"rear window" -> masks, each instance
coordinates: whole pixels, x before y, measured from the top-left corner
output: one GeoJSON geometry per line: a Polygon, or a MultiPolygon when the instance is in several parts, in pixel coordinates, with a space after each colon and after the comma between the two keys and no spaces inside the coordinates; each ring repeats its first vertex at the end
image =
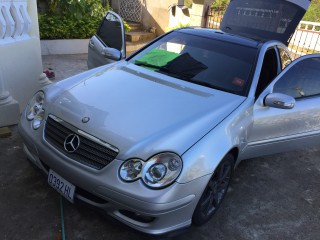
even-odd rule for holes
{"type": "Polygon", "coordinates": [[[193,83],[241,95],[245,95],[247,87],[250,85],[250,77],[257,50],[257,49],[237,44],[179,32],[174,32],[167,35],[144,50],[130,60],[132,62],[143,67],[193,83]]]}

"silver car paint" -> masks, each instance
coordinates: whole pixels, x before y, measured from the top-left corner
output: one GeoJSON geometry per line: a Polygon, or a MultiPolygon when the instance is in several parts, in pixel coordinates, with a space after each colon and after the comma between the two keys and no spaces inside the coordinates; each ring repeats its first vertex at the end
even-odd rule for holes
{"type": "Polygon", "coordinates": [[[252,114],[252,106],[253,100],[247,98],[242,104],[217,126],[199,141],[188,151],[183,155],[183,159],[195,159],[192,161],[184,161],[183,174],[176,180],[181,183],[187,182],[205,175],[211,176],[215,169],[226,154],[233,150],[236,156],[246,145],[248,130],[252,124],[253,117],[252,114]]]}
{"type": "MultiPolygon", "coordinates": [[[[31,122],[27,121],[23,112],[19,126],[19,130],[25,142],[24,149],[29,159],[47,173],[44,163],[69,181],[82,188],[110,202],[106,204],[98,204],[79,195],[75,196],[90,204],[105,210],[111,215],[134,228],[147,233],[159,234],[190,225],[193,212],[202,192],[219,162],[230,150],[240,160],[250,157],[258,156],[286,150],[307,144],[311,144],[313,139],[319,141],[319,108],[304,110],[309,104],[307,100],[290,110],[270,108],[263,105],[263,98],[273,91],[273,84],[283,73],[255,100],[255,91],[264,55],[268,48],[284,44],[274,41],[270,41],[262,46],[258,59],[251,89],[247,98],[218,91],[186,82],[159,74],[123,61],[91,70],[46,88],[45,106],[46,114],[54,114],[82,130],[119,147],[120,153],[116,160],[100,171],[92,169],[70,159],[45,141],[43,134],[43,124],[36,132],[32,129],[31,122]],[[144,161],[155,153],[170,150],[178,153],[183,158],[183,170],[176,182],[166,188],[154,191],[148,188],[140,181],[125,183],[118,177],[118,171],[122,161],[132,157],[141,157],[144,161]],[[123,215],[118,211],[124,209],[158,218],[153,223],[140,223],[123,215]],[[301,113],[301,118],[297,119],[291,115],[283,125],[278,124],[291,113],[301,113]],[[158,104],[155,110],[148,101],[152,98],[158,104]],[[88,124],[81,123],[81,119],[87,116],[91,118],[88,124]],[[290,129],[298,131],[289,136],[285,129],[290,129]],[[307,123],[307,132],[299,131],[307,123]],[[112,89],[111,95],[106,95],[106,89],[112,89]],[[146,106],[146,110],[138,109],[142,104],[146,106]],[[155,126],[161,126],[161,131],[155,131],[155,126]],[[306,114],[310,114],[311,119],[306,119],[306,114]],[[117,121],[109,121],[110,116],[117,121]],[[278,119],[272,118],[279,113],[278,119]],[[131,101],[125,101],[129,95],[131,101]],[[120,103],[121,109],[114,102],[120,103]],[[154,116],[154,111],[161,113],[154,116]],[[269,131],[273,126],[276,131],[269,131]],[[173,118],[174,124],[169,124],[173,118]],[[174,98],[178,95],[178,101],[174,98]]],[[[318,98],[316,105],[320,106],[318,98]]]]}
{"type": "MultiPolygon", "coordinates": [[[[95,35],[91,37],[91,38],[88,45],[88,59],[87,61],[88,69],[94,68],[94,67],[113,63],[117,61],[111,59],[104,55],[104,51],[109,48],[109,46],[105,46],[96,35],[95,35]]],[[[122,47],[120,52],[119,50],[119,56],[120,54],[122,60],[126,57],[126,45],[124,33],[124,27],[123,23],[121,24],[122,36],[122,47]]],[[[120,16],[114,12],[109,10],[106,14],[112,14],[122,22],[122,21],[120,16]]],[[[117,51],[116,49],[113,50],[117,51]]]]}
{"type": "MultiPolygon", "coordinates": [[[[212,174],[214,170],[224,156],[234,148],[238,154],[238,162],[244,159],[308,147],[318,146],[320,141],[320,112],[318,107],[313,106],[320,106],[320,98],[305,99],[296,102],[296,106],[292,109],[281,109],[264,107],[263,100],[267,94],[272,92],[275,82],[287,71],[293,66],[289,65],[263,92],[256,101],[252,93],[232,114],[196,144],[192,147],[192,151],[184,154],[183,157],[188,156],[189,159],[195,158],[198,160],[184,163],[184,170],[187,174],[179,176],[178,182],[187,182],[198,177],[208,174],[212,174]]],[[[264,54],[271,47],[282,45],[274,41],[269,41],[262,49],[259,57],[254,81],[258,81],[260,71],[264,54]]],[[[297,62],[313,55],[302,57],[297,62]]],[[[251,91],[255,94],[255,88],[251,91]]],[[[314,55],[319,57],[320,55],[314,55]]]]}
{"type": "MultiPolygon", "coordinates": [[[[107,210],[109,214],[138,230],[149,233],[158,234],[190,225],[192,214],[204,188],[216,167],[225,154],[234,149],[235,154],[239,153],[239,159],[243,160],[247,156],[261,155],[269,153],[267,148],[262,149],[252,148],[249,141],[257,114],[255,110],[259,108],[266,110],[270,109],[262,106],[262,99],[268,92],[272,92],[272,85],[264,91],[256,102],[254,97],[229,96],[230,94],[217,91],[171,78],[159,83],[153,82],[158,78],[154,76],[143,80],[133,73],[139,69],[139,73],[145,77],[152,72],[140,67],[128,65],[123,62],[107,67],[103,67],[74,77],[54,85],[46,89],[46,97],[45,102],[55,102],[55,105],[45,105],[46,112],[60,116],[82,129],[89,132],[91,127],[86,128],[78,117],[86,113],[87,109],[70,105],[70,95],[77,97],[81,95],[88,100],[87,104],[101,104],[89,100],[90,96],[86,97],[87,91],[79,93],[78,89],[92,87],[113,71],[127,71],[126,75],[128,80],[138,83],[140,87],[147,85],[159,84],[160,89],[164,88],[174,92],[178,92],[185,98],[197,99],[207,94],[215,100],[209,101],[216,109],[212,108],[212,116],[205,114],[204,120],[198,116],[188,119],[192,121],[202,119],[201,125],[211,123],[209,128],[196,126],[182,125],[188,129],[176,134],[166,135],[166,140],[171,144],[180,145],[176,142],[179,137],[182,137],[181,152],[184,166],[182,172],[176,182],[169,187],[155,191],[147,188],[139,181],[131,183],[124,183],[119,179],[118,172],[122,160],[116,159],[107,167],[99,171],[90,168],[72,160],[67,157],[45,141],[43,135],[43,125],[36,131],[32,130],[31,122],[27,121],[24,112],[21,118],[19,129],[25,143],[25,151],[30,159],[41,168],[46,171],[40,159],[59,174],[63,176],[69,181],[109,201],[107,205],[100,205],[80,196],[76,196],[95,206],[107,210]],[[146,214],[157,217],[157,221],[147,224],[143,224],[128,218],[120,213],[121,209],[131,210],[141,214],[146,214]],[[192,132],[199,129],[203,132],[201,137],[195,140],[184,139],[188,131],[192,132]],[[229,106],[226,111],[221,111],[219,106],[224,106],[226,99],[237,103],[229,106]],[[214,110],[218,110],[219,117],[213,120],[214,110]],[[81,114],[75,114],[77,108],[81,114]],[[217,98],[219,105],[214,105],[217,98]],[[179,86],[183,86],[181,91],[179,86]]],[[[188,106],[178,105],[187,108],[191,111],[198,113],[197,109],[188,106]]],[[[162,92],[146,91],[145,94],[153,95],[162,92]]],[[[283,150],[274,145],[270,145],[278,151],[283,150]]],[[[119,88],[124,85],[114,85],[119,88]]],[[[166,150],[163,144],[161,150],[166,150]]],[[[202,110],[209,110],[205,106],[202,110]]],[[[167,131],[171,133],[172,128],[167,131]]],[[[145,100],[145,96],[140,97],[145,100]]],[[[142,120],[144,116],[139,116],[142,120]]]]}
{"type": "Polygon", "coordinates": [[[150,76],[150,71],[130,63],[120,62],[107,70],[101,75],[91,77],[59,95],[55,102],[46,107],[49,112],[77,127],[115,146],[120,150],[118,159],[126,160],[131,157],[136,157],[146,160],[155,154],[164,151],[173,151],[180,155],[189,148],[199,139],[213,128],[242,103],[245,98],[240,96],[199,86],[154,72],[150,76]],[[86,124],[81,123],[81,119],[90,115],[90,121],[86,124]],[[220,99],[225,99],[222,105],[220,99]]]}
{"type": "Polygon", "coordinates": [[[101,42],[96,36],[92,36],[89,42],[88,49],[88,62],[87,60],[88,69],[91,69],[95,67],[95,66],[99,66],[108,64],[116,62],[116,61],[109,58],[105,57],[102,56],[102,53],[105,48],[101,43],[101,42]]]}
{"type": "MultiPolygon", "coordinates": [[[[292,150],[305,147],[317,146],[320,141],[320,113],[319,109],[320,103],[320,99],[316,97],[305,99],[297,100],[294,109],[282,109],[267,107],[264,106],[263,101],[266,95],[273,92],[273,86],[285,73],[291,69],[293,65],[291,64],[278,75],[268,87],[264,90],[255,103],[253,112],[254,116],[254,120],[252,128],[252,132],[249,136],[248,143],[248,147],[241,157],[242,159],[292,150]]],[[[295,63],[311,57],[320,57],[319,53],[314,55],[307,55],[296,60],[295,63]]]]}
{"type": "Polygon", "coordinates": [[[92,205],[105,210],[111,215],[134,228],[147,233],[154,234],[159,234],[191,225],[191,216],[198,201],[202,193],[202,188],[208,181],[211,176],[204,176],[186,184],[180,184],[176,183],[164,189],[155,191],[146,187],[139,181],[131,183],[125,183],[118,178],[118,169],[123,161],[116,159],[105,168],[99,171],[87,167],[70,159],[56,149],[45,141],[42,135],[44,131],[33,131],[28,121],[22,116],[19,126],[19,132],[26,143],[24,149],[29,159],[46,173],[48,172],[40,160],[45,161],[48,166],[63,176],[69,181],[84,189],[101,197],[109,202],[106,204],[98,204],[78,195],[76,197],[92,205]],[[156,217],[158,219],[149,224],[137,222],[130,219],[119,212],[119,210],[130,210],[138,213],[156,217]]]}

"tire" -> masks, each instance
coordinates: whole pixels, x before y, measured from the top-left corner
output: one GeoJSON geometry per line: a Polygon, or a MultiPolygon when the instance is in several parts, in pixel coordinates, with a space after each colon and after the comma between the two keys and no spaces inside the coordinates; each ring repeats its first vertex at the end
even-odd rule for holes
{"type": "Polygon", "coordinates": [[[198,226],[202,225],[210,220],[213,215],[215,214],[222,202],[226,194],[233,174],[234,164],[234,158],[232,154],[227,154],[223,159],[215,170],[204,191],[197,205],[193,214],[192,221],[194,225],[198,226]]]}

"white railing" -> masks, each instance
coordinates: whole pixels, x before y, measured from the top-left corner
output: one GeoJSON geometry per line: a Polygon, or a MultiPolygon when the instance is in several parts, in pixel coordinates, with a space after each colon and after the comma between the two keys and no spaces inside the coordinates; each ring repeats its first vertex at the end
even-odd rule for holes
{"type": "Polygon", "coordinates": [[[320,52],[320,23],[315,22],[301,21],[298,26],[289,44],[289,48],[293,54],[297,57],[302,56],[307,54],[320,52]]]}
{"type": "Polygon", "coordinates": [[[304,30],[308,30],[313,31],[320,32],[320,23],[316,22],[302,21],[301,21],[298,26],[297,29],[304,30]]]}
{"type": "Polygon", "coordinates": [[[0,0],[0,45],[10,42],[20,40],[29,39],[30,38],[29,34],[31,27],[31,20],[27,10],[28,0],[0,0]]]}

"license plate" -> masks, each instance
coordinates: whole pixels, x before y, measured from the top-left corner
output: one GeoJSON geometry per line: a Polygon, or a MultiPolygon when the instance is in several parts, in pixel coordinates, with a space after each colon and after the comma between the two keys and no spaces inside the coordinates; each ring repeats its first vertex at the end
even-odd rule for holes
{"type": "Polygon", "coordinates": [[[56,190],[68,200],[71,202],[73,202],[75,189],[75,186],[56,173],[52,170],[50,168],[48,176],[48,183],[56,190]]]}

